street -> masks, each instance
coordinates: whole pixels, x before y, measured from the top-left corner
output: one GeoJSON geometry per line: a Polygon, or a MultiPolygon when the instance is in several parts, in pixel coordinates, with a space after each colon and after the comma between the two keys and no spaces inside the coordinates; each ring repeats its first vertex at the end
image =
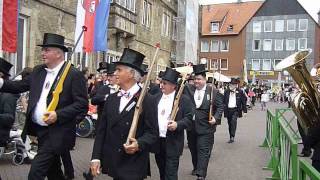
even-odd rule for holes
{"type": "MultiPolygon", "coordinates": [[[[235,143],[231,144],[226,143],[229,139],[227,122],[225,118],[222,121],[222,125],[218,127],[217,131],[215,134],[215,142],[208,170],[207,180],[260,180],[272,174],[261,169],[266,165],[269,158],[269,152],[265,149],[258,146],[263,142],[265,134],[265,125],[266,111],[261,111],[259,102],[254,109],[255,110],[248,111],[248,114],[244,118],[238,119],[238,127],[235,139],[235,143]]],[[[72,151],[72,155],[76,179],[83,179],[82,174],[84,171],[88,170],[92,149],[93,139],[87,138],[78,138],[76,147],[74,151],[72,151]]],[[[11,156],[7,156],[0,159],[0,173],[3,180],[25,180],[29,169],[30,165],[24,165],[16,166],[11,163],[11,156]]],[[[183,155],[180,159],[179,174],[179,179],[184,180],[192,180],[196,179],[195,177],[190,175],[192,167],[190,152],[185,142],[185,147],[183,155]]],[[[151,158],[151,172],[152,176],[147,179],[158,180],[159,176],[158,170],[152,153],[151,158]]],[[[286,104],[281,104],[270,102],[268,105],[270,109],[274,109],[277,107],[286,107],[286,104]]],[[[112,179],[105,175],[102,175],[95,179],[112,179]]]]}

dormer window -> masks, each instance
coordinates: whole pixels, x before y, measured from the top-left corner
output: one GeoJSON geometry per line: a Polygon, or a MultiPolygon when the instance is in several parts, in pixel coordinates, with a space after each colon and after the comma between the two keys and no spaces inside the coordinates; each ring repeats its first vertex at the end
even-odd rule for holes
{"type": "Polygon", "coordinates": [[[228,32],[232,32],[233,30],[233,25],[229,25],[227,29],[228,32]]]}
{"type": "Polygon", "coordinates": [[[219,31],[219,23],[217,22],[211,22],[211,33],[218,33],[219,31]]]}

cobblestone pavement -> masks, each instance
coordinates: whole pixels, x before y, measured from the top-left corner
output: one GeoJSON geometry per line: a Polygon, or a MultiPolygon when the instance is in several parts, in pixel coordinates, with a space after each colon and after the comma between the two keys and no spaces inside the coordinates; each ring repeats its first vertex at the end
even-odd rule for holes
{"type": "MultiPolygon", "coordinates": [[[[271,175],[271,172],[261,170],[267,163],[269,155],[268,150],[258,147],[263,141],[265,134],[265,127],[266,111],[260,111],[260,104],[257,104],[254,110],[248,112],[248,113],[244,118],[238,119],[238,127],[235,140],[235,143],[231,144],[226,143],[228,139],[228,128],[226,119],[223,119],[222,124],[217,130],[215,134],[215,142],[208,170],[207,180],[261,180],[271,175]]],[[[82,179],[82,172],[86,171],[89,166],[89,162],[92,150],[93,139],[87,138],[78,138],[76,148],[72,153],[73,162],[75,170],[76,179],[82,179]]],[[[11,156],[7,156],[0,159],[0,174],[3,180],[25,180],[29,169],[31,165],[24,165],[16,166],[11,164],[11,156]]],[[[195,180],[196,178],[190,175],[192,169],[190,152],[186,145],[185,146],[184,153],[180,160],[179,175],[179,180],[195,180]]],[[[152,177],[149,177],[150,180],[158,180],[159,176],[153,155],[151,155],[151,169],[152,177]]],[[[269,109],[273,109],[277,107],[285,107],[285,104],[268,103],[269,109]]],[[[96,179],[112,180],[108,176],[104,175],[96,179]]]]}

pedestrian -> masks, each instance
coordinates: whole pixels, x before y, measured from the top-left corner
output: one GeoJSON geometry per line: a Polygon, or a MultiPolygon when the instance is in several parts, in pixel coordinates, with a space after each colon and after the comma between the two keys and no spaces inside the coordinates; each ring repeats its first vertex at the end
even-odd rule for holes
{"type": "Polygon", "coordinates": [[[193,113],[193,107],[189,98],[185,95],[177,97],[177,86],[178,80],[180,73],[172,69],[167,67],[162,78],[160,86],[162,92],[156,95],[155,99],[157,107],[157,117],[159,132],[158,139],[156,143],[152,146],[152,152],[154,152],[157,165],[159,169],[160,175],[160,180],[178,180],[178,175],[179,159],[182,154],[184,145],[184,130],[191,128],[193,113]],[[170,115],[171,115],[174,104],[175,98],[178,98],[179,98],[178,111],[175,119],[170,119],[170,115]]]}
{"type": "Polygon", "coordinates": [[[242,91],[238,89],[238,85],[240,81],[238,79],[232,78],[229,87],[226,91],[224,95],[224,101],[223,99],[225,109],[224,114],[228,121],[229,131],[229,135],[230,139],[229,139],[228,143],[233,143],[234,141],[237,125],[237,119],[242,116],[242,112],[247,113],[246,103],[245,98],[245,96],[242,91]]]}
{"type": "Polygon", "coordinates": [[[119,93],[115,93],[108,96],[106,100],[100,121],[97,130],[92,154],[91,167],[91,172],[93,176],[97,176],[100,172],[100,167],[102,168],[101,172],[114,178],[114,180],[141,180],[150,175],[149,158],[149,151],[152,144],[156,142],[159,134],[157,128],[155,104],[151,97],[147,94],[141,94],[141,87],[139,87],[138,82],[141,78],[143,72],[140,67],[145,56],[139,52],[135,51],[131,49],[125,48],[119,62],[115,62],[116,66],[115,75],[118,81],[120,88],[119,93]],[[130,144],[126,144],[127,138],[134,115],[135,108],[139,99],[140,95],[145,97],[142,105],[140,106],[143,110],[140,116],[135,137],[130,139],[130,144]]]}
{"type": "Polygon", "coordinates": [[[192,126],[191,130],[187,129],[187,135],[188,145],[191,153],[193,166],[192,175],[196,175],[198,180],[203,180],[206,178],[208,165],[211,154],[213,148],[214,140],[214,134],[216,130],[217,125],[221,123],[221,118],[223,111],[223,95],[219,93],[217,89],[207,84],[206,83],[206,72],[204,64],[193,65],[193,71],[195,75],[194,80],[194,85],[187,85],[185,93],[190,98],[195,110],[195,114],[193,119],[192,126]],[[209,119],[210,109],[212,106],[212,110],[211,119],[209,119]]]}
{"type": "MultiPolygon", "coordinates": [[[[9,139],[9,137],[10,131],[13,125],[15,120],[15,116],[17,100],[20,96],[17,94],[3,93],[0,92],[0,149],[1,147],[5,147],[9,139]]],[[[10,76],[10,69],[11,69],[13,65],[2,58],[0,58],[0,78],[7,80],[10,76]]]]}
{"type": "Polygon", "coordinates": [[[267,106],[267,104],[269,101],[269,95],[266,90],[264,90],[262,91],[261,100],[261,109],[262,111],[266,110],[267,106]]]}
{"type": "Polygon", "coordinates": [[[32,135],[37,136],[38,142],[38,150],[36,155],[32,162],[28,177],[29,180],[44,180],[46,176],[49,179],[63,179],[65,178],[62,172],[61,167],[60,156],[64,153],[72,148],[74,141],[75,131],[74,131],[76,123],[75,118],[77,115],[87,111],[88,105],[86,82],[85,78],[82,73],[75,68],[71,66],[67,73],[66,78],[59,78],[64,71],[67,64],[64,60],[65,54],[68,50],[64,45],[64,37],[56,34],[44,33],[43,44],[37,45],[42,47],[41,54],[44,64],[34,67],[33,72],[26,78],[19,81],[12,81],[0,79],[0,91],[4,92],[19,93],[30,91],[26,116],[26,121],[22,135],[22,137],[25,141],[27,135],[32,135]],[[56,102],[53,92],[56,87],[52,86],[58,82],[63,82],[62,91],[59,95],[59,100],[56,102]],[[47,111],[47,107],[52,102],[57,103],[57,108],[53,111],[47,111]]]}

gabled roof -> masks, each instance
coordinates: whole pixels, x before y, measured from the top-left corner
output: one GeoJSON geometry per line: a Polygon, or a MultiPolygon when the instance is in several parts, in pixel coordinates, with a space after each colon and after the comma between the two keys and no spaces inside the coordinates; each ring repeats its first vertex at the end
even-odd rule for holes
{"type": "Polygon", "coordinates": [[[241,31],[250,20],[263,3],[264,2],[258,1],[252,2],[230,3],[220,4],[206,5],[202,6],[202,24],[201,35],[235,35],[240,33],[241,31]],[[211,33],[211,22],[216,22],[219,21],[220,25],[220,29],[219,33],[211,33]],[[233,30],[228,32],[228,26],[229,28],[231,24],[233,30]]]}

